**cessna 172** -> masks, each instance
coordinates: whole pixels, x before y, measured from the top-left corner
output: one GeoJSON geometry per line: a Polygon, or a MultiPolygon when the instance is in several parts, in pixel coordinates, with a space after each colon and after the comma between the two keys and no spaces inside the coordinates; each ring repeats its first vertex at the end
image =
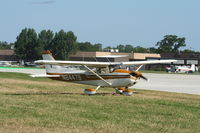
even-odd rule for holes
{"type": "Polygon", "coordinates": [[[118,93],[126,95],[132,95],[133,93],[128,87],[135,85],[137,82],[137,80],[141,78],[145,80],[149,80],[141,74],[141,73],[137,71],[145,64],[167,63],[171,62],[175,62],[177,60],[163,60],[147,61],[143,61],[121,62],[97,62],[75,61],[67,61],[55,60],[49,50],[43,52],[42,57],[43,55],[43,60],[39,60],[34,62],[37,64],[44,64],[46,69],[46,74],[44,75],[30,75],[33,77],[47,77],[55,80],[59,80],[78,83],[81,84],[85,84],[95,86],[97,86],[96,89],[85,89],[84,92],[86,94],[95,94],[97,90],[101,87],[110,87],[115,89],[118,93]],[[119,69],[123,66],[129,66],[132,65],[140,65],[140,67],[135,71],[133,71],[125,69],[119,69]],[[79,66],[77,67],[70,67],[72,66],[79,66]],[[79,68],[83,67],[85,70],[79,68]]]}

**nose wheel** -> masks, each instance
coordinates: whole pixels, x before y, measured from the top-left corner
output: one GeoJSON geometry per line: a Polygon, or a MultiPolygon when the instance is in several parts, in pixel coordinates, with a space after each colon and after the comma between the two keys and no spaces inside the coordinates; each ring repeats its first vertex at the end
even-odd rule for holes
{"type": "Polygon", "coordinates": [[[133,95],[133,90],[129,89],[127,88],[129,87],[124,87],[126,88],[115,88],[117,94],[121,94],[126,96],[130,96],[133,95]]]}
{"type": "Polygon", "coordinates": [[[122,94],[123,92],[124,90],[125,92],[125,88],[115,88],[117,94],[122,94]]]}
{"type": "Polygon", "coordinates": [[[133,91],[129,89],[125,89],[127,90],[123,91],[123,95],[129,96],[133,95],[133,91]]]}

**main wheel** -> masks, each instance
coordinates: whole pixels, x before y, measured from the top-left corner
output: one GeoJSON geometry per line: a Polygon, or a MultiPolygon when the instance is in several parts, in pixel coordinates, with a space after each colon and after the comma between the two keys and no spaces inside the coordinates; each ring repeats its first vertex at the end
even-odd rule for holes
{"type": "Polygon", "coordinates": [[[84,92],[85,94],[90,95],[96,94],[96,90],[92,88],[87,88],[89,89],[85,89],[84,92]]]}

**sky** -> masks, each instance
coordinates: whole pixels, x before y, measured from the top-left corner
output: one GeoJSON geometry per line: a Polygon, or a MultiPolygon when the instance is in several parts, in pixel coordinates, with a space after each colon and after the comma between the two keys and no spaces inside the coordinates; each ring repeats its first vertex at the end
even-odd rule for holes
{"type": "Polygon", "coordinates": [[[150,47],[154,47],[157,42],[163,39],[164,35],[176,35],[179,37],[185,37],[187,46],[188,49],[200,51],[200,45],[199,41],[200,37],[200,0],[0,0],[0,41],[15,42],[17,37],[23,28],[34,28],[38,34],[43,29],[49,29],[55,32],[57,32],[62,29],[66,31],[73,31],[79,42],[84,42],[88,41],[92,43],[101,43],[104,47],[109,46],[115,46],[119,44],[130,44],[134,46],[150,47]]]}

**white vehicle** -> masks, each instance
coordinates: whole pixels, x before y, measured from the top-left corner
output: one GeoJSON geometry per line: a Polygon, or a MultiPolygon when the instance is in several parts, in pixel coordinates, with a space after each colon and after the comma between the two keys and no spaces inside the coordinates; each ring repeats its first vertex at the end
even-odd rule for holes
{"type": "Polygon", "coordinates": [[[176,71],[174,72],[181,73],[192,73],[196,71],[196,67],[195,64],[190,65],[192,66],[176,66],[176,71]]]}
{"type": "Polygon", "coordinates": [[[0,66],[14,66],[12,65],[17,63],[17,61],[16,61],[0,61],[0,66]]]}
{"type": "Polygon", "coordinates": [[[145,80],[149,80],[141,74],[141,73],[137,71],[140,69],[142,65],[147,64],[165,63],[172,62],[176,62],[176,60],[166,60],[148,61],[144,61],[122,62],[96,62],[74,61],[67,61],[55,60],[52,55],[50,51],[44,51],[42,57],[43,55],[43,60],[34,61],[36,62],[34,63],[41,64],[45,64],[46,71],[46,75],[30,75],[33,77],[47,77],[56,80],[79,83],[80,84],[85,84],[90,85],[97,86],[96,89],[85,89],[84,92],[86,94],[95,94],[97,90],[101,87],[110,87],[115,89],[118,93],[126,95],[132,95],[133,93],[128,87],[135,85],[137,82],[137,80],[141,78],[145,80]],[[141,65],[136,71],[132,71],[125,69],[120,69],[123,64],[123,66],[136,65],[141,65]],[[73,66],[83,66],[81,67],[85,69],[79,69],[78,71],[77,67],[73,69],[66,67],[66,65],[73,66]],[[115,67],[114,69],[112,68],[115,67]]]}
{"type": "Polygon", "coordinates": [[[195,65],[195,64],[190,65],[192,66],[174,66],[168,67],[166,68],[167,72],[183,73],[192,73],[199,70],[197,68],[195,65]]]}

